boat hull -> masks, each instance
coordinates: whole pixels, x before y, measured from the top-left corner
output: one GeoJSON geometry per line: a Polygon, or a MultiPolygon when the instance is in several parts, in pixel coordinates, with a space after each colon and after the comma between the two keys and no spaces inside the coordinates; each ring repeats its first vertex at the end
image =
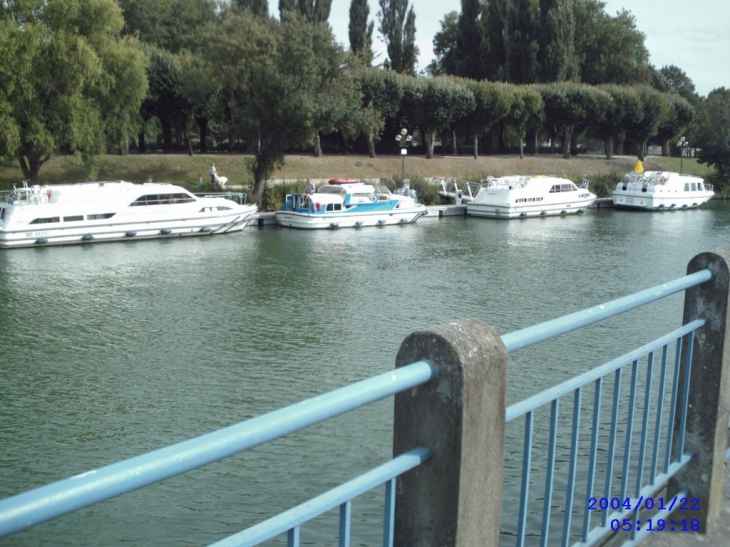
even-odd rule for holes
{"type": "Polygon", "coordinates": [[[383,226],[414,223],[427,212],[425,205],[410,209],[395,209],[385,212],[381,211],[354,213],[305,213],[293,211],[279,211],[275,212],[277,224],[280,226],[301,229],[321,229],[352,228],[376,226],[383,226]]]}
{"type": "Polygon", "coordinates": [[[199,218],[172,218],[141,221],[132,221],[73,226],[33,228],[26,226],[21,229],[0,229],[0,248],[11,248],[103,242],[180,237],[201,236],[238,232],[242,231],[256,211],[256,207],[252,206],[235,213],[222,216],[211,216],[199,218]]]}
{"type": "Polygon", "coordinates": [[[583,200],[559,203],[549,203],[537,205],[531,204],[523,206],[508,204],[501,204],[479,203],[474,201],[467,203],[467,215],[477,217],[508,219],[547,216],[556,216],[582,213],[592,204],[595,198],[590,198],[583,200]]]}
{"type": "Polygon", "coordinates": [[[631,210],[664,211],[696,208],[705,203],[713,196],[713,192],[695,192],[691,195],[687,196],[657,195],[650,195],[646,193],[624,193],[616,190],[613,194],[614,207],[618,209],[631,210]]]}

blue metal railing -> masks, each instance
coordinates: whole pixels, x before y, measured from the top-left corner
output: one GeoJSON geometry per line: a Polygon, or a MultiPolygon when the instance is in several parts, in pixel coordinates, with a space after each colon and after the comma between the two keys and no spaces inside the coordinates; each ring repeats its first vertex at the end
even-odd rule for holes
{"type": "MultiPolygon", "coordinates": [[[[693,335],[706,321],[698,319],[593,370],[506,408],[506,422],[511,423],[524,416],[520,501],[516,529],[517,546],[523,546],[527,535],[536,411],[550,404],[547,463],[540,520],[540,545],[547,545],[551,529],[555,529],[552,516],[555,495],[556,459],[565,457],[568,462],[561,545],[569,545],[573,537],[580,537],[580,545],[594,545],[611,533],[613,520],[635,519],[642,500],[653,495],[692,458],[683,452],[693,335]],[[600,524],[591,528],[592,512],[585,507],[582,513],[575,504],[579,485],[587,501],[594,498],[629,500],[629,505],[603,511],[600,524]],[[584,433],[580,418],[585,388],[593,385],[593,410],[590,425],[585,474],[577,472],[582,465],[580,437],[584,433]],[[563,449],[557,445],[560,431],[559,399],[573,394],[569,432],[570,444],[563,449]],[[601,427],[601,411],[605,392],[610,392],[610,420],[607,433],[601,427]],[[642,417],[637,451],[634,446],[634,409],[640,409],[642,417]],[[621,394],[623,372],[631,366],[631,379],[626,401],[621,394]],[[617,494],[614,467],[623,441],[620,480],[617,494]],[[679,376],[682,354],[686,358],[684,392],[679,394],[679,376]],[[672,452],[676,408],[681,412],[676,451],[672,452]],[[609,443],[604,463],[598,460],[600,439],[609,443]],[[596,495],[597,473],[601,465],[605,480],[601,492],[596,495]],[[659,381],[654,377],[655,355],[661,350],[659,381]],[[583,516],[579,532],[572,520],[575,513],[583,516]],[[613,374],[613,389],[606,388],[604,380],[613,374]],[[669,356],[674,343],[674,368],[670,371],[669,356]],[[652,404],[652,389],[657,382],[656,404],[652,404]],[[641,361],[646,361],[644,378],[639,375],[641,361]],[[624,420],[620,415],[620,408],[628,409],[624,420]],[[643,383],[643,400],[638,392],[643,383]]],[[[435,379],[438,371],[429,361],[420,361],[203,436],[70,478],[0,501],[0,538],[51,519],[220,460],[435,379]]],[[[396,477],[430,459],[428,447],[418,447],[309,501],[214,544],[218,547],[255,545],[286,532],[289,546],[298,546],[300,525],[338,506],[340,510],[339,546],[350,545],[351,500],[372,488],[385,484],[383,545],[392,545],[396,477]]],[[[656,287],[505,335],[502,339],[509,352],[555,337],[704,283],[712,278],[708,269],[656,287]]],[[[629,545],[641,539],[634,531],[629,545]]],[[[665,508],[656,518],[669,514],[665,508]]]]}
{"type": "MultiPolygon", "coordinates": [[[[576,535],[580,545],[594,545],[600,543],[615,530],[614,522],[629,518],[635,523],[642,501],[650,498],[667,484],[668,480],[690,461],[691,455],[683,453],[694,332],[707,322],[703,319],[697,319],[649,343],[603,365],[508,407],[505,415],[508,423],[524,416],[524,429],[519,507],[515,534],[517,547],[523,547],[527,538],[535,420],[535,411],[550,404],[549,432],[547,436],[547,464],[540,522],[539,545],[549,545],[550,531],[562,528],[560,546],[568,546],[576,535]],[[568,461],[562,527],[551,518],[554,506],[556,463],[558,452],[558,423],[560,398],[573,394],[573,399],[568,446],[562,446],[561,456],[568,461]],[[614,375],[610,423],[603,435],[608,444],[603,471],[605,482],[602,490],[596,493],[596,476],[605,378],[614,375]],[[581,511],[575,504],[577,484],[576,471],[579,466],[579,440],[582,432],[590,438],[587,444],[588,462],[582,465],[586,503],[581,511]],[[619,412],[623,402],[626,409],[620,482],[617,493],[614,483],[614,468],[619,440],[619,412]],[[582,394],[592,384],[594,388],[592,419],[586,432],[581,431],[582,394]],[[592,510],[600,500],[620,500],[612,507],[607,503],[599,526],[591,527],[592,510]],[[661,350],[660,375],[656,396],[652,405],[655,354],[661,350]],[[672,454],[675,413],[681,395],[679,436],[676,453],[672,454]],[[643,408],[638,443],[638,455],[632,444],[635,436],[634,413],[637,408],[643,408]],[[630,366],[632,371],[627,401],[621,399],[623,370],[630,366]],[[686,345],[684,394],[678,392],[683,339],[686,345]],[[643,400],[639,394],[639,363],[646,359],[643,400]],[[676,343],[673,373],[668,374],[669,347],[676,343]],[[572,519],[575,513],[582,514],[582,525],[576,531],[572,519]],[[650,463],[645,462],[650,436],[652,446],[650,463]],[[659,455],[663,450],[664,462],[659,474],[659,455]],[[669,393],[665,390],[669,377],[671,381],[669,393]],[[652,407],[655,423],[650,427],[652,407]],[[667,423],[662,425],[667,412],[667,423]]],[[[704,270],[635,294],[505,335],[501,338],[510,352],[572,331],[698,285],[711,279],[711,271],[704,270]]],[[[648,532],[638,533],[634,525],[630,540],[623,545],[634,545],[648,532]]],[[[670,512],[664,507],[654,518],[665,518],[670,512]]]]}
{"type": "MultiPolygon", "coordinates": [[[[409,365],[301,402],[217,431],[20,494],[0,501],[0,538],[71,512],[206,465],[260,445],[424,383],[436,377],[436,368],[428,361],[419,361],[409,365]]],[[[384,482],[388,483],[386,495],[392,497],[392,478],[431,457],[429,451],[423,448],[416,449],[337,489],[333,499],[348,501],[361,493],[363,484],[373,487],[384,482]]],[[[392,503],[386,503],[385,541],[392,545],[392,503]]],[[[295,519],[285,530],[291,530],[289,545],[299,545],[297,540],[299,520],[295,519]]],[[[276,527],[287,519],[280,516],[271,519],[276,527]]],[[[320,500],[315,503],[324,513],[328,504],[320,500]]],[[[224,545],[252,545],[247,540],[224,545]]],[[[347,545],[349,537],[340,539],[341,545],[347,545]]]]}

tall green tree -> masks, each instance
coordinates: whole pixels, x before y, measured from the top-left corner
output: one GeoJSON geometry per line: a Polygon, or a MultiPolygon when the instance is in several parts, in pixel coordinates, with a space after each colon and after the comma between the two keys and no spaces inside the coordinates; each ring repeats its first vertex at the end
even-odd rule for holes
{"type": "Polygon", "coordinates": [[[299,11],[309,23],[320,23],[325,22],[328,20],[330,13],[332,0],[298,0],[298,5],[299,11]]]}
{"type": "Polygon", "coordinates": [[[463,83],[472,93],[474,97],[474,109],[458,121],[459,127],[473,138],[473,157],[477,160],[479,151],[479,138],[509,114],[513,99],[512,93],[502,85],[492,82],[467,80],[463,83]]]}
{"type": "Polygon", "coordinates": [[[368,152],[370,157],[375,157],[375,144],[379,141],[385,125],[385,120],[394,118],[400,110],[403,93],[404,82],[412,78],[401,76],[392,71],[386,71],[370,67],[356,70],[353,77],[361,94],[363,112],[360,123],[360,133],[364,134],[367,140],[368,152]]]}
{"type": "Polygon", "coordinates": [[[367,0],[351,0],[349,15],[349,21],[348,32],[350,47],[351,51],[362,60],[366,66],[371,66],[374,56],[372,48],[373,40],[374,21],[368,21],[370,12],[367,0]]]}
{"type": "Polygon", "coordinates": [[[283,21],[286,13],[294,13],[298,11],[298,7],[297,0],[279,0],[279,5],[278,5],[280,17],[279,19],[283,21]]]}
{"type": "Polygon", "coordinates": [[[262,17],[266,17],[269,15],[268,8],[268,0],[235,0],[236,5],[241,9],[248,9],[255,15],[262,17]]]}
{"type": "Polygon", "coordinates": [[[380,22],[379,29],[385,43],[388,55],[389,67],[397,72],[405,74],[414,74],[419,50],[415,43],[416,25],[416,18],[412,5],[409,9],[409,0],[379,0],[380,9],[378,16],[380,22]]]}
{"type": "Polygon", "coordinates": [[[285,154],[290,148],[311,144],[316,119],[328,106],[344,95],[343,88],[347,83],[341,68],[345,60],[345,53],[335,42],[331,31],[325,23],[311,24],[298,17],[285,16],[283,22],[268,18],[251,17],[241,12],[228,14],[220,28],[212,29],[208,37],[207,60],[221,77],[231,116],[246,135],[252,157],[249,167],[254,179],[254,194],[261,196],[267,179],[284,161],[285,154]]]}
{"type": "Polygon", "coordinates": [[[509,111],[505,118],[506,123],[512,126],[515,130],[519,138],[520,158],[524,159],[524,142],[527,132],[528,127],[532,121],[536,119],[543,112],[544,106],[541,94],[535,86],[528,85],[516,86],[507,85],[503,87],[511,92],[511,106],[509,111]]]}
{"type": "Polygon", "coordinates": [[[699,107],[698,131],[696,145],[699,149],[698,157],[700,162],[714,167],[716,174],[712,181],[719,185],[719,189],[726,189],[730,184],[730,89],[722,88],[713,89],[701,103],[699,107]]]}
{"type": "Polygon", "coordinates": [[[106,149],[107,136],[120,140],[128,132],[145,91],[144,56],[132,40],[121,39],[121,32],[124,22],[119,6],[112,0],[78,0],[74,2],[48,2],[41,0],[3,3],[0,56],[13,55],[6,66],[12,67],[13,73],[9,78],[5,68],[0,70],[3,82],[0,93],[0,124],[9,130],[0,132],[0,150],[18,160],[25,177],[35,184],[39,182],[41,165],[63,150],[69,150],[82,160],[87,162],[106,149]]]}
{"type": "Polygon", "coordinates": [[[660,73],[667,81],[671,87],[671,89],[694,106],[698,104],[700,100],[700,96],[696,92],[694,83],[685,72],[675,65],[668,65],[660,69],[660,73]]]}
{"type": "Polygon", "coordinates": [[[648,50],[645,46],[645,36],[636,28],[635,19],[627,10],[621,10],[614,18],[605,13],[603,1],[595,0],[583,0],[574,4],[574,11],[576,23],[575,34],[575,42],[579,60],[581,81],[592,85],[607,84],[634,85],[651,83],[651,73],[648,50]]]}
{"type": "Polygon", "coordinates": [[[118,4],[122,9],[124,16],[124,33],[136,37],[142,42],[178,54],[181,50],[198,51],[205,31],[206,25],[216,19],[216,0],[118,0],[118,4]]]}
{"type": "Polygon", "coordinates": [[[540,7],[541,11],[540,16],[542,32],[542,40],[540,45],[543,80],[549,82],[576,81],[579,76],[579,69],[578,58],[575,43],[575,20],[573,8],[575,0],[540,0],[540,7]]]}
{"type": "Polygon", "coordinates": [[[435,35],[432,41],[433,45],[434,59],[426,69],[432,75],[461,75],[463,71],[462,65],[464,61],[461,57],[458,47],[458,42],[460,38],[459,19],[460,15],[455,11],[451,11],[444,16],[440,23],[441,28],[435,35]]]}
{"type": "Polygon", "coordinates": [[[458,18],[458,31],[456,35],[456,65],[451,74],[480,81],[486,77],[485,67],[487,42],[485,38],[484,17],[484,10],[480,0],[461,0],[461,12],[458,18]]]}
{"type": "Polygon", "coordinates": [[[508,68],[508,81],[517,84],[527,84],[537,82],[538,76],[539,29],[537,16],[538,12],[535,0],[515,0],[512,4],[510,15],[510,64],[508,68]]]}
{"type": "Polygon", "coordinates": [[[509,77],[510,57],[511,53],[510,40],[510,0],[493,0],[487,3],[486,24],[487,45],[488,55],[486,59],[486,78],[493,81],[507,81],[509,77]]]}

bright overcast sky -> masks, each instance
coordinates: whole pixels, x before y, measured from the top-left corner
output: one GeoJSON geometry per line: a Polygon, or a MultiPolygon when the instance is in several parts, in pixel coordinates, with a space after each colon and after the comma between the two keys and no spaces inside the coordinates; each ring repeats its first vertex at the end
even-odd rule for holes
{"type": "MultiPolygon", "coordinates": [[[[730,3],[726,0],[697,0],[693,2],[676,0],[603,0],[606,4],[605,11],[612,16],[625,7],[636,17],[637,28],[646,35],[646,45],[650,53],[650,62],[657,68],[672,64],[683,70],[694,83],[699,94],[706,95],[715,88],[723,87],[730,88],[730,3]]],[[[436,32],[440,30],[440,22],[448,11],[460,11],[460,0],[410,0],[416,13],[417,43],[420,49],[419,69],[423,69],[433,59],[432,40],[436,32]]],[[[329,21],[337,38],[346,47],[350,47],[347,33],[350,0],[333,0],[329,21]]],[[[380,63],[386,58],[384,46],[377,31],[378,0],[370,0],[370,18],[375,21],[374,45],[377,52],[381,52],[380,63]]],[[[278,0],[269,0],[271,12],[278,15],[278,0]]]]}

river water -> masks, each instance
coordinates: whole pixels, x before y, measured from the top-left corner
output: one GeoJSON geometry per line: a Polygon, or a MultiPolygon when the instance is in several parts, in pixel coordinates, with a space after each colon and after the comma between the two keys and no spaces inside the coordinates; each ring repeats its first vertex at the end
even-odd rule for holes
{"type": "MultiPolygon", "coordinates": [[[[409,332],[463,317],[481,318],[504,333],[625,295],[681,276],[696,253],[730,245],[730,203],[712,202],[698,210],[650,214],[603,210],[576,216],[506,221],[461,218],[423,219],[414,225],[371,229],[309,232],[264,227],[228,236],[13,250],[0,252],[0,498],[202,434],[391,369],[400,343],[409,332]]],[[[392,398],[197,471],[72,514],[3,540],[2,545],[204,545],[222,538],[320,493],[390,458],[392,398]]],[[[680,324],[682,297],[678,296],[511,356],[508,402],[513,402],[602,363],[680,324]]],[[[380,545],[382,490],[357,498],[353,505],[353,545],[380,545]]],[[[302,528],[303,544],[336,545],[337,518],[334,512],[302,528]]]]}

